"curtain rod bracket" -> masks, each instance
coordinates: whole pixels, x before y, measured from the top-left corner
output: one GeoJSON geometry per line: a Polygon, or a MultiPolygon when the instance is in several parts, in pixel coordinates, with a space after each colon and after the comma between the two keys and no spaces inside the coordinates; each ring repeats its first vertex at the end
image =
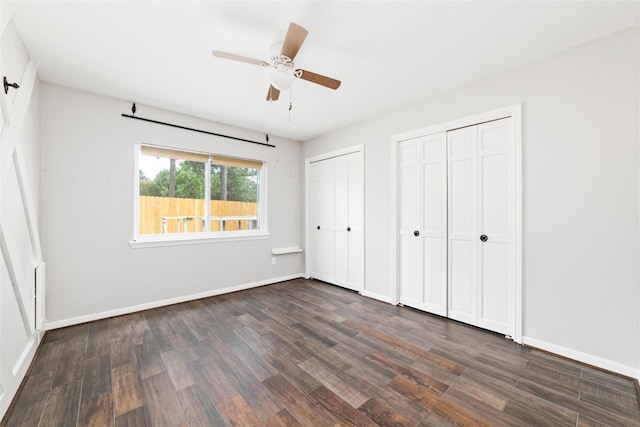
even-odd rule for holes
{"type": "Polygon", "coordinates": [[[15,89],[17,89],[20,87],[16,82],[12,83],[8,83],[7,77],[3,75],[3,79],[4,89],[5,94],[8,94],[9,87],[11,87],[15,89]]]}
{"type": "Polygon", "coordinates": [[[132,105],[131,109],[132,113],[132,115],[135,115],[137,108],[136,110],[136,106],[135,101],[132,105]]]}

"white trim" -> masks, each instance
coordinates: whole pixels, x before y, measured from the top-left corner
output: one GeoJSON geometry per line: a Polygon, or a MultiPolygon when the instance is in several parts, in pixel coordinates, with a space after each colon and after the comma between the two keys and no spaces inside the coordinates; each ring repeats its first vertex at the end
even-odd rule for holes
{"type": "Polygon", "coordinates": [[[357,144],[359,145],[351,146],[346,148],[333,151],[321,154],[311,157],[305,159],[305,163],[311,163],[324,160],[349,154],[359,152],[364,152],[364,144],[357,144]]]}
{"type": "Polygon", "coordinates": [[[268,237],[269,235],[269,220],[268,197],[269,196],[268,189],[268,174],[269,166],[267,160],[260,160],[262,163],[262,167],[259,174],[259,189],[257,203],[257,214],[259,221],[259,231],[263,233],[268,237]]]}
{"type": "MultiPolygon", "coordinates": [[[[205,177],[208,177],[208,179],[205,178],[205,194],[210,195],[211,193],[211,160],[205,163],[205,177]]],[[[204,203],[204,218],[211,218],[211,209],[210,196],[208,203],[204,203]]],[[[204,227],[203,232],[210,233],[211,231],[211,221],[204,221],[204,227]]],[[[211,159],[211,155],[209,155],[209,159],[211,159]]],[[[259,217],[260,212],[257,212],[259,217]]],[[[259,203],[259,196],[257,196],[259,203]]]]}
{"type": "Polygon", "coordinates": [[[31,359],[29,356],[35,353],[34,345],[39,341],[36,338],[36,334],[34,334],[29,342],[25,346],[22,353],[18,359],[11,372],[14,377],[18,375],[22,371],[26,369],[30,363],[31,359]]]}
{"type": "Polygon", "coordinates": [[[383,302],[394,305],[398,305],[394,303],[392,298],[386,295],[365,290],[361,292],[362,296],[377,300],[383,302]]]}
{"type": "Polygon", "coordinates": [[[297,246],[289,246],[291,247],[272,248],[272,254],[275,255],[281,255],[286,254],[299,253],[303,252],[303,249],[297,246]]]}
{"type": "Polygon", "coordinates": [[[516,278],[515,291],[516,295],[515,320],[513,336],[513,340],[517,343],[522,343],[523,325],[523,313],[522,309],[523,305],[522,299],[523,295],[523,238],[523,187],[522,178],[523,174],[522,151],[522,104],[517,104],[511,107],[514,110],[512,115],[515,141],[515,156],[516,168],[515,201],[516,205],[515,220],[515,270],[516,278]]]}
{"type": "Polygon", "coordinates": [[[239,291],[263,286],[296,279],[304,277],[302,273],[259,281],[193,294],[187,295],[121,308],[65,319],[46,322],[45,329],[51,330],[93,321],[133,313],[164,306],[186,302],[210,297],[239,291]]]}
{"type": "Polygon", "coordinates": [[[140,183],[140,174],[139,159],[141,152],[141,144],[134,144],[133,148],[134,150],[134,168],[133,172],[134,188],[132,193],[133,201],[133,226],[134,224],[133,236],[139,236],[139,222],[140,224],[139,215],[139,205],[140,183]]]}
{"type": "Polygon", "coordinates": [[[231,232],[192,233],[192,234],[142,236],[135,240],[129,242],[130,247],[135,249],[139,248],[158,247],[199,244],[251,240],[257,240],[266,239],[270,237],[269,233],[258,232],[252,233],[244,231],[240,232],[231,232]]]}
{"type": "Polygon", "coordinates": [[[393,305],[400,305],[400,292],[398,284],[398,264],[400,261],[398,258],[398,233],[399,229],[398,208],[399,197],[397,189],[398,183],[398,147],[400,141],[396,139],[396,136],[391,136],[391,151],[390,155],[391,163],[390,174],[392,208],[391,213],[391,228],[390,226],[391,237],[390,241],[392,242],[391,249],[391,279],[392,291],[390,300],[393,305]]]}
{"type": "Polygon", "coordinates": [[[523,234],[522,221],[522,121],[521,117],[522,107],[521,103],[510,106],[427,127],[398,134],[391,136],[391,181],[392,211],[391,216],[392,248],[391,269],[392,295],[391,300],[393,304],[399,304],[398,267],[398,240],[397,235],[398,225],[398,195],[397,191],[398,157],[398,144],[402,141],[421,137],[502,118],[512,117],[514,121],[515,137],[516,177],[516,222],[515,227],[516,231],[515,242],[516,259],[515,298],[515,319],[513,339],[516,343],[522,343],[522,333],[523,329],[522,320],[522,272],[523,268],[522,257],[522,238],[523,234]]]}
{"type": "MultiPolygon", "coordinates": [[[[362,188],[362,217],[361,221],[363,229],[362,245],[362,255],[364,260],[365,252],[365,233],[366,229],[364,208],[365,204],[365,162],[364,158],[365,154],[363,144],[356,145],[310,157],[305,159],[305,207],[304,234],[305,244],[307,248],[305,255],[305,270],[304,277],[309,279],[311,270],[311,245],[309,245],[310,239],[309,231],[310,221],[310,201],[309,197],[310,191],[310,164],[316,162],[345,155],[359,152],[363,155],[361,156],[362,188]]],[[[363,270],[362,274],[363,282],[359,290],[362,294],[366,288],[366,280],[365,273],[363,270]]]]}
{"type": "Polygon", "coordinates": [[[634,378],[640,379],[640,369],[625,365],[614,361],[589,354],[526,336],[523,336],[522,343],[531,347],[542,350],[580,362],[623,375],[634,378]]]}
{"type": "Polygon", "coordinates": [[[520,113],[521,109],[521,104],[514,104],[514,105],[454,120],[398,134],[392,136],[392,141],[400,142],[401,141],[421,137],[432,134],[449,131],[459,128],[507,117],[513,116],[520,113]]]}
{"type": "MultiPolygon", "coordinates": [[[[640,316],[638,316],[638,347],[637,352],[638,356],[637,365],[638,370],[640,370],[640,316]]],[[[640,212],[640,173],[638,176],[638,199],[637,206],[640,212]]],[[[638,75],[638,99],[640,99],[640,72],[638,75]]],[[[638,157],[636,161],[638,166],[640,164],[640,151],[638,157]]],[[[639,292],[637,304],[640,309],[640,294],[639,292]]],[[[637,44],[638,55],[640,55],[640,43],[637,44]]],[[[640,110],[639,108],[638,117],[638,123],[640,123],[640,110]]],[[[640,136],[639,134],[638,146],[640,147],[640,136]]],[[[640,381],[640,374],[635,377],[640,381]]],[[[636,237],[640,239],[640,231],[636,237]]],[[[640,214],[637,220],[640,221],[640,214]]],[[[640,399],[640,396],[637,397],[640,399]]],[[[640,258],[638,261],[640,262],[640,258]]]]}

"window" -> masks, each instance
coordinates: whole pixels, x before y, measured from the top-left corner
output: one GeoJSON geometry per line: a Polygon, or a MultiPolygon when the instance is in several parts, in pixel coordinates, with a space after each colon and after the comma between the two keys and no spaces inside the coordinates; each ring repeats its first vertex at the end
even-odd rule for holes
{"type": "Polygon", "coordinates": [[[263,162],[252,160],[227,157],[214,154],[185,151],[157,146],[139,145],[136,149],[137,170],[135,186],[136,196],[136,228],[132,247],[141,243],[198,241],[223,238],[248,238],[266,234],[266,226],[263,211],[265,168],[263,162]]]}

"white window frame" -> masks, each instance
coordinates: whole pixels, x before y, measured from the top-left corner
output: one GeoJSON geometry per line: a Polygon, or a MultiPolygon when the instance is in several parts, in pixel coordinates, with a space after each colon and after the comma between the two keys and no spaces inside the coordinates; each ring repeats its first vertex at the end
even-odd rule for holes
{"type": "MultiPolygon", "coordinates": [[[[139,161],[142,146],[158,147],[158,148],[216,156],[223,156],[218,153],[205,153],[193,150],[171,147],[166,147],[148,144],[134,144],[134,175],[133,198],[133,238],[128,244],[133,248],[137,248],[194,244],[248,240],[265,239],[269,237],[267,216],[267,164],[264,160],[250,159],[245,159],[263,163],[260,170],[257,212],[259,228],[250,230],[216,231],[184,233],[141,235],[139,231],[139,196],[140,188],[139,161]]],[[[207,208],[204,215],[210,215],[207,208]]],[[[205,179],[205,184],[208,190],[209,185],[205,179]]],[[[206,164],[206,168],[210,168],[210,164],[206,164]]]]}

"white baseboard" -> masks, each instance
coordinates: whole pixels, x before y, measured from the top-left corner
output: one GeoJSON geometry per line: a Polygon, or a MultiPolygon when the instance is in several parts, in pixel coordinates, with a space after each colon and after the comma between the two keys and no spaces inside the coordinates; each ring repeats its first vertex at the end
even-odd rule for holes
{"type": "Polygon", "coordinates": [[[53,321],[47,321],[45,325],[45,330],[50,330],[117,316],[123,315],[155,308],[214,296],[243,290],[300,278],[304,276],[302,273],[292,275],[264,280],[245,284],[188,295],[131,306],[77,317],[53,321]]]}
{"type": "Polygon", "coordinates": [[[14,377],[16,376],[23,377],[33,358],[35,354],[37,347],[39,343],[38,337],[35,333],[32,339],[28,342],[23,351],[21,355],[18,359],[11,372],[14,377]]]}
{"type": "Polygon", "coordinates": [[[640,379],[640,369],[625,365],[614,361],[589,354],[533,338],[525,336],[523,336],[523,344],[546,351],[596,367],[632,378],[640,379]]]}
{"type": "Polygon", "coordinates": [[[390,304],[393,304],[392,298],[388,296],[381,294],[365,290],[361,292],[363,296],[377,300],[390,304]]]}

